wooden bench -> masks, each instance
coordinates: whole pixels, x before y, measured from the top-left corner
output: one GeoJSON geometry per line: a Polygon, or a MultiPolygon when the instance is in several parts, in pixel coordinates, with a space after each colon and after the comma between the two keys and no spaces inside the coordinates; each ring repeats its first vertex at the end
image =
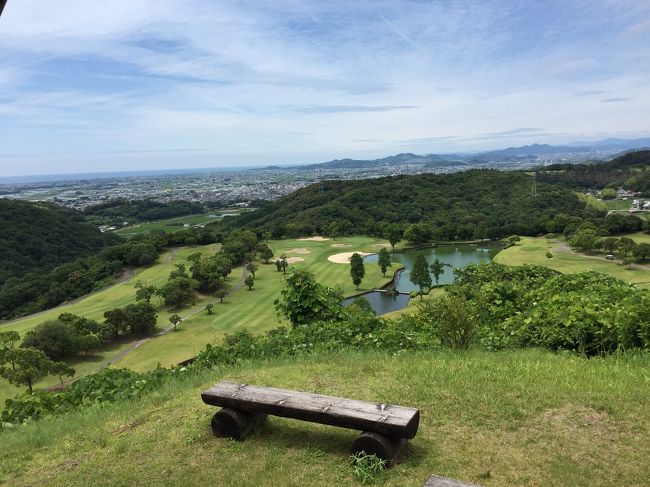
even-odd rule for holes
{"type": "Polygon", "coordinates": [[[358,430],[363,432],[352,444],[352,453],[364,451],[368,454],[374,454],[392,464],[407,440],[415,437],[419,424],[420,413],[417,409],[393,405],[376,403],[295,391],[228,382],[222,382],[200,394],[206,404],[223,408],[214,415],[211,422],[212,429],[215,435],[221,437],[230,437],[241,441],[252,431],[262,424],[268,415],[278,416],[358,430]]]}

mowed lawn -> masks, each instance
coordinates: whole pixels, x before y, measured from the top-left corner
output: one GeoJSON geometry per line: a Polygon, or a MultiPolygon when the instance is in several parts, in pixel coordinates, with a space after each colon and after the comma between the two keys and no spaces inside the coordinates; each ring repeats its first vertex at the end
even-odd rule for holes
{"type": "MultiPolygon", "coordinates": [[[[184,321],[177,331],[147,342],[114,365],[142,371],[152,369],[159,363],[164,366],[173,365],[193,356],[208,344],[221,343],[224,334],[246,329],[254,333],[259,333],[282,325],[291,326],[279,318],[274,307],[274,302],[279,296],[285,277],[282,272],[278,272],[273,260],[283,254],[304,260],[289,265],[288,273],[293,268],[303,267],[313,272],[320,283],[330,286],[340,286],[346,295],[379,287],[390,279],[390,273],[384,279],[376,263],[366,265],[366,275],[358,292],[352,283],[349,271],[349,264],[336,264],[327,260],[330,255],[351,251],[377,252],[386,241],[367,237],[350,237],[324,241],[298,240],[269,241],[269,246],[273,249],[275,256],[269,264],[259,263],[253,290],[249,291],[245,286],[226,298],[223,303],[215,304],[212,316],[204,311],[184,321]]],[[[235,279],[230,277],[231,285],[235,279]]]]}
{"type": "Polygon", "coordinates": [[[432,473],[486,486],[650,486],[650,409],[647,405],[650,386],[647,373],[650,362],[648,354],[612,356],[596,359],[532,350],[494,352],[476,351],[461,352],[439,351],[399,354],[344,352],[241,364],[231,368],[221,368],[175,379],[160,390],[141,399],[40,421],[3,434],[0,450],[0,483],[15,486],[189,486],[193,485],[236,486],[363,486],[353,475],[348,449],[359,432],[270,416],[262,430],[241,442],[212,436],[209,420],[217,409],[201,402],[200,393],[221,379],[414,407],[421,411],[420,428],[410,444],[410,457],[395,467],[382,473],[375,485],[387,487],[421,487],[432,473]]]}
{"type": "MultiPolygon", "coordinates": [[[[494,261],[501,264],[510,265],[536,264],[548,267],[563,273],[574,273],[590,271],[600,272],[643,287],[650,286],[650,270],[643,268],[634,268],[630,269],[614,261],[608,261],[601,255],[587,256],[570,252],[565,244],[556,240],[550,243],[543,237],[523,237],[517,245],[503,250],[496,255],[494,261]],[[545,256],[548,249],[553,255],[552,259],[545,256]]],[[[629,236],[639,242],[648,236],[644,234],[634,234],[629,236]]]]}
{"type": "MultiPolygon", "coordinates": [[[[65,304],[53,309],[5,324],[0,326],[0,331],[17,330],[23,337],[26,332],[47,320],[56,319],[61,313],[70,313],[101,321],[105,311],[124,306],[136,302],[134,284],[139,280],[157,286],[162,285],[167,279],[169,274],[177,263],[186,263],[188,256],[196,252],[216,252],[219,248],[218,244],[212,245],[175,248],[162,254],[158,263],[150,267],[137,269],[134,276],[127,281],[109,287],[71,304],[65,304]]],[[[100,364],[123,351],[131,345],[131,340],[127,338],[121,341],[94,353],[90,359],[82,357],[70,362],[75,369],[77,377],[96,371],[100,364]]],[[[4,400],[22,390],[14,387],[5,380],[0,379],[0,406],[4,404],[4,400]]],[[[158,317],[158,328],[163,328],[168,325],[168,318],[172,313],[165,309],[160,309],[158,317]]],[[[38,383],[38,387],[50,386],[57,383],[58,379],[50,377],[38,383]]],[[[158,298],[153,298],[154,303],[158,303],[158,298]]]]}

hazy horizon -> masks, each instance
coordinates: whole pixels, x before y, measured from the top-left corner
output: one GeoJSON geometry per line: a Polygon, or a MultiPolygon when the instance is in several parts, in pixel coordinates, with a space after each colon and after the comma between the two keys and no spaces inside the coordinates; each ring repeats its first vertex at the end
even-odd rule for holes
{"type": "Polygon", "coordinates": [[[402,152],[422,154],[478,151],[537,143],[560,145],[573,141],[649,137],[650,72],[642,67],[650,65],[650,3],[642,0],[518,2],[469,0],[455,3],[390,0],[367,3],[297,1],[249,2],[224,1],[214,5],[196,1],[149,0],[95,4],[79,0],[60,2],[55,18],[46,0],[9,1],[0,20],[0,164],[3,176],[111,172],[307,164],[343,158],[372,159],[402,152]]]}

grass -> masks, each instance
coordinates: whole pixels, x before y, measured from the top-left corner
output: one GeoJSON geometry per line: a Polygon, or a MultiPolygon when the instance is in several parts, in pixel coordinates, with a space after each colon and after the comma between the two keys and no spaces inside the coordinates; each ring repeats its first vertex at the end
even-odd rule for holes
{"type": "MultiPolygon", "coordinates": [[[[650,284],[650,270],[642,268],[636,268],[630,269],[615,262],[606,260],[603,255],[593,256],[587,256],[576,253],[570,253],[566,245],[558,241],[548,242],[544,237],[523,237],[517,245],[503,250],[497,254],[494,261],[501,264],[512,265],[534,264],[546,266],[563,273],[574,273],[590,271],[597,271],[643,287],[650,284]],[[546,257],[546,250],[550,250],[553,255],[550,259],[546,257]]],[[[636,240],[649,237],[643,234],[634,234],[630,236],[636,240]]]]}
{"type": "Polygon", "coordinates": [[[611,199],[609,200],[602,200],[602,202],[606,206],[607,210],[629,210],[632,204],[632,200],[630,199],[625,200],[621,199],[611,199]]]}
{"type": "MultiPolygon", "coordinates": [[[[272,302],[279,297],[284,280],[284,276],[273,263],[268,264],[260,263],[256,276],[254,289],[250,292],[244,287],[224,300],[223,304],[216,304],[212,315],[202,312],[184,321],[177,332],[168,334],[146,343],[120,361],[116,365],[143,371],[153,368],[159,363],[166,366],[178,363],[193,356],[205,347],[206,343],[220,343],[225,333],[232,333],[245,328],[256,334],[284,324],[278,317],[272,302]]],[[[313,272],[320,283],[330,286],[340,286],[347,296],[357,292],[350,278],[349,265],[332,263],[326,259],[330,255],[346,251],[360,251],[375,252],[379,249],[376,245],[385,241],[366,237],[351,237],[335,240],[321,241],[290,240],[270,241],[269,245],[273,250],[276,257],[284,253],[289,257],[301,257],[304,261],[290,265],[289,269],[303,266],[313,272]],[[331,247],[334,245],[350,245],[341,248],[331,247]]],[[[367,264],[366,274],[359,291],[369,290],[384,284],[388,279],[383,277],[377,264],[367,264]]]]}
{"type": "Polygon", "coordinates": [[[350,462],[349,447],[358,432],[272,417],[261,432],[240,443],[211,436],[209,421],[216,409],[203,404],[198,393],[221,379],[418,407],[421,411],[421,424],[416,438],[410,441],[410,455],[403,463],[378,475],[376,484],[386,486],[421,486],[431,473],[489,486],[529,485],[534,486],[560,485],[587,486],[650,484],[650,442],[650,411],[647,407],[649,354],[591,359],[532,350],[503,352],[431,352],[391,356],[380,353],[342,353],[259,363],[245,363],[236,368],[207,371],[168,383],[164,388],[136,402],[128,402],[45,420],[4,433],[0,447],[0,483],[15,486],[131,486],[164,485],[301,486],[361,485],[350,462]]]}
{"type": "MultiPolygon", "coordinates": [[[[0,326],[1,331],[16,330],[23,336],[28,331],[44,321],[55,319],[62,313],[67,312],[87,317],[91,319],[102,320],[105,311],[118,307],[122,307],[135,302],[135,296],[134,283],[139,280],[158,286],[164,283],[175,264],[185,262],[189,255],[196,252],[213,252],[219,249],[218,245],[188,247],[177,248],[162,254],[157,264],[150,267],[137,269],[133,278],[125,282],[111,286],[71,304],[65,304],[47,311],[8,323],[0,326]]],[[[128,340],[103,349],[94,353],[91,360],[81,358],[71,363],[76,370],[77,377],[96,371],[99,365],[127,348],[131,344],[128,340]]],[[[3,379],[0,382],[0,404],[4,404],[5,399],[24,389],[14,387],[3,379]]],[[[164,309],[159,312],[158,326],[162,328],[167,325],[167,320],[172,313],[164,309]]],[[[40,388],[58,383],[58,379],[50,377],[38,384],[40,388]]]]}
{"type": "MultiPolygon", "coordinates": [[[[222,304],[216,304],[212,315],[202,311],[183,321],[176,332],[153,338],[112,364],[140,371],[153,369],[159,364],[166,366],[176,364],[195,355],[209,343],[220,343],[224,334],[246,329],[257,333],[282,325],[272,304],[279,295],[284,279],[284,274],[277,272],[276,265],[260,263],[253,292],[243,287],[225,299],[222,304]]],[[[76,303],[59,307],[3,326],[1,330],[16,330],[22,334],[48,319],[54,319],[64,311],[100,320],[106,310],[124,306],[135,301],[134,283],[139,279],[155,285],[163,284],[176,263],[184,263],[189,255],[197,251],[214,252],[218,246],[198,246],[177,249],[162,255],[159,264],[136,272],[136,276],[127,282],[113,286],[90,296],[76,303]]],[[[380,248],[376,245],[385,241],[367,237],[350,237],[336,240],[318,241],[292,240],[270,241],[269,245],[277,257],[285,252],[288,257],[301,257],[305,261],[290,265],[289,269],[304,265],[315,274],[319,282],[331,286],[340,286],[346,295],[357,293],[349,275],[349,265],[332,263],[326,259],[330,255],[346,251],[357,251],[376,252],[380,248]],[[332,244],[350,246],[338,248],[332,244]]],[[[73,363],[77,377],[96,371],[101,364],[112,359],[131,345],[131,340],[100,350],[89,360],[81,358],[73,363]]],[[[368,263],[360,291],[368,290],[380,286],[388,280],[381,275],[378,265],[368,263]]],[[[22,390],[0,379],[0,404],[22,390]]],[[[158,319],[159,328],[167,327],[169,316],[175,312],[160,308],[158,319]]],[[[233,287],[242,276],[243,268],[235,268],[226,283],[233,287]]],[[[196,305],[178,313],[183,317],[190,309],[201,309],[207,301],[215,298],[198,299],[196,305]]],[[[56,384],[58,379],[49,377],[37,385],[43,387],[56,384]]]]}
{"type": "Polygon", "coordinates": [[[167,233],[172,233],[184,229],[184,224],[195,225],[202,225],[216,221],[221,220],[220,211],[212,211],[203,214],[195,215],[190,215],[134,225],[122,228],[114,232],[119,235],[130,237],[150,232],[154,230],[161,230],[167,233]]]}

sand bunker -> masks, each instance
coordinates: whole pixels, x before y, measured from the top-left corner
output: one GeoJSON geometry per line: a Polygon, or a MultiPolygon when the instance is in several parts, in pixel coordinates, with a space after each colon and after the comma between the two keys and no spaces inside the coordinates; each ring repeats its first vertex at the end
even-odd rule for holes
{"type": "Polygon", "coordinates": [[[333,244],[332,243],[331,247],[336,248],[342,248],[351,247],[351,244],[337,243],[333,244]]]}
{"type": "Polygon", "coordinates": [[[386,248],[390,247],[390,244],[386,243],[380,243],[378,244],[374,244],[371,246],[376,247],[386,247],[386,248]]]}
{"type": "Polygon", "coordinates": [[[292,249],[289,249],[284,252],[289,253],[308,254],[312,251],[306,248],[296,248],[292,249]]]}
{"type": "Polygon", "coordinates": [[[320,236],[314,236],[312,237],[299,239],[299,240],[304,241],[326,241],[331,239],[329,238],[328,238],[320,236]]]}
{"type": "Polygon", "coordinates": [[[357,251],[355,252],[346,252],[332,255],[328,257],[328,260],[334,263],[345,264],[349,264],[350,260],[349,260],[354,253],[357,253],[362,256],[372,255],[369,253],[357,251]]]}
{"type": "Polygon", "coordinates": [[[287,263],[292,264],[305,261],[304,260],[304,258],[300,257],[290,257],[286,258],[287,263]]]}

